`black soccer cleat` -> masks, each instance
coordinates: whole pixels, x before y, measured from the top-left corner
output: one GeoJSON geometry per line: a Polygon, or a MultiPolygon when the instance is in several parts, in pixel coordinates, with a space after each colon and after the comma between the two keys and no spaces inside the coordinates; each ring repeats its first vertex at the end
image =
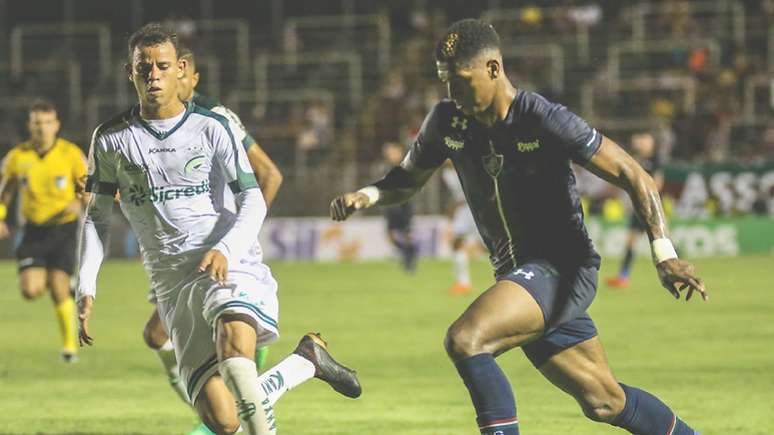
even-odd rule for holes
{"type": "Polygon", "coordinates": [[[352,398],[356,398],[360,396],[362,392],[361,386],[357,377],[356,372],[336,362],[327,350],[327,343],[321,338],[319,333],[307,333],[300,341],[293,353],[302,357],[312,362],[315,367],[315,377],[329,384],[334,390],[347,397],[352,398]]]}
{"type": "Polygon", "coordinates": [[[63,351],[60,355],[63,362],[69,364],[77,363],[78,361],[78,357],[76,353],[71,352],[67,351],[63,351]]]}

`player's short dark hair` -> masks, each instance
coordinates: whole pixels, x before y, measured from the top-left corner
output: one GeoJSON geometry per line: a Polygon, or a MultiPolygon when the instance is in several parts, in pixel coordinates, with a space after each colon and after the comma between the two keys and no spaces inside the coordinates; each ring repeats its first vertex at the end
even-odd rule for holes
{"type": "Polygon", "coordinates": [[[448,62],[457,65],[463,65],[467,64],[477,55],[482,51],[486,49],[500,50],[500,40],[499,36],[491,24],[483,20],[470,18],[461,20],[454,23],[448,28],[437,44],[435,52],[435,56],[437,61],[448,62]]]}
{"type": "Polygon", "coordinates": [[[194,53],[191,47],[185,44],[181,44],[178,49],[178,59],[187,59],[195,68],[196,61],[194,53]]]}
{"type": "Polygon", "coordinates": [[[133,33],[128,40],[128,63],[132,64],[132,58],[135,48],[141,48],[150,47],[169,42],[174,46],[176,52],[179,57],[179,48],[178,37],[174,29],[157,22],[152,22],[145,25],[133,33]]]}
{"type": "Polygon", "coordinates": [[[46,99],[40,98],[33,101],[28,107],[28,114],[36,112],[44,112],[48,113],[52,112],[56,113],[57,109],[54,103],[46,99]]]}

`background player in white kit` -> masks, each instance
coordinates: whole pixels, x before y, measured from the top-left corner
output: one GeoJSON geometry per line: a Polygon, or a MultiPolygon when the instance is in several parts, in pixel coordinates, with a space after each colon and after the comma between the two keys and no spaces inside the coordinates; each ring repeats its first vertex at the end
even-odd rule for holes
{"type": "Polygon", "coordinates": [[[472,288],[469,266],[470,244],[479,239],[474,218],[465,198],[463,190],[456,171],[453,166],[447,162],[443,167],[441,174],[444,182],[451,195],[450,216],[452,235],[451,241],[455,280],[448,292],[453,295],[461,295],[469,293],[472,288]]]}
{"type": "Polygon", "coordinates": [[[97,274],[103,259],[114,195],[121,191],[121,209],[137,234],[163,325],[170,332],[190,400],[207,426],[217,433],[235,433],[240,426],[250,434],[274,434],[276,430],[272,404],[283,392],[316,375],[342,394],[356,398],[361,392],[355,373],[333,361],[318,336],[306,335],[294,353],[266,373],[284,377],[284,386],[260,384],[253,360],[256,344],[266,344],[277,338],[277,285],[263,261],[257,237],[267,209],[242,147],[237,144],[224,116],[179,100],[176,87],[185,66],[177,57],[177,35],[159,24],[148,24],[130,37],[128,74],[136,89],[141,104],[98,127],[93,135],[87,191],[93,193],[84,225],[78,299],[81,343],[93,344],[88,328],[96,287],[97,274]],[[227,185],[233,193],[238,210],[234,213],[225,208],[223,192],[227,185]]]}

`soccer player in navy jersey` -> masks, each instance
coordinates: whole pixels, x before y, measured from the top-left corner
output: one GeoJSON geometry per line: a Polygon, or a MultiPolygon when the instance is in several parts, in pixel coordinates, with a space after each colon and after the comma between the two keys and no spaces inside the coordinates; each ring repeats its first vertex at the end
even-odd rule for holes
{"type": "Polygon", "coordinates": [[[529,359],[549,381],[575,398],[587,417],[645,435],[693,435],[697,433],[654,395],[618,382],[610,370],[595,326],[586,311],[595,296],[600,259],[588,236],[570,162],[577,162],[607,181],[627,191],[651,241],[657,272],[664,287],[677,299],[687,289],[686,300],[697,291],[706,301],[707,291],[690,264],[678,258],[668,236],[667,225],[655,182],[637,162],[617,145],[560,104],[551,103],[538,94],[514,87],[505,74],[497,32],[491,25],[480,20],[468,19],[453,23],[439,41],[435,52],[438,76],[448,87],[449,98],[437,103],[426,117],[420,133],[400,165],[390,170],[383,179],[356,192],[336,197],[330,205],[333,220],[343,220],[359,209],[402,202],[419,190],[448,157],[453,163],[483,239],[489,250],[497,282],[479,296],[449,328],[444,345],[469,391],[476,413],[481,435],[511,435],[519,433],[515,401],[508,381],[494,358],[515,347],[521,347],[529,359]]]}

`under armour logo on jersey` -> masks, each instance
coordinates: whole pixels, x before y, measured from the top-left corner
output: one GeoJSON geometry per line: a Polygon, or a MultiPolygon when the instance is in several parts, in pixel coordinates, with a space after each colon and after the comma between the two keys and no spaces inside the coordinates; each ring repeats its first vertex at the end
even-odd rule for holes
{"type": "Polygon", "coordinates": [[[468,119],[466,118],[462,118],[457,116],[453,116],[451,126],[454,128],[458,128],[463,131],[467,129],[468,125],[468,119]]]}
{"type": "Polygon", "coordinates": [[[522,275],[524,276],[526,280],[531,280],[535,275],[535,273],[531,271],[527,272],[520,268],[515,272],[514,271],[514,276],[518,275],[522,275]]]}

